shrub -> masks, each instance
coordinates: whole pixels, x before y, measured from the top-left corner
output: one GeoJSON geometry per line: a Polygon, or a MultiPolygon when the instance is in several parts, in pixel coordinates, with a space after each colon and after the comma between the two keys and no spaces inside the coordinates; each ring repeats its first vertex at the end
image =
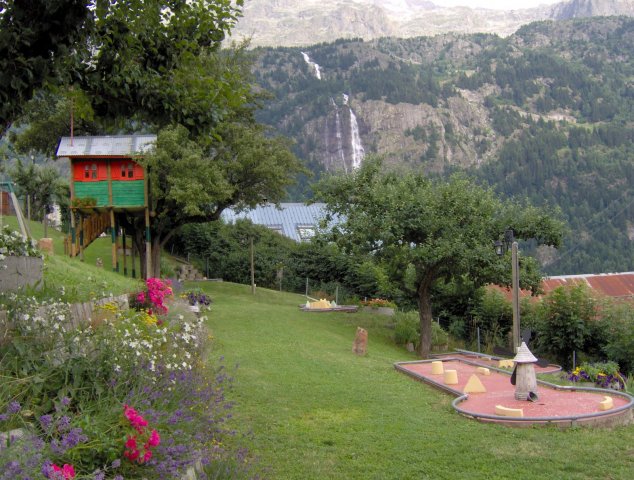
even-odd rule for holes
{"type": "MultiPolygon", "coordinates": [[[[420,342],[420,319],[417,311],[410,311],[408,312],[397,312],[394,317],[395,321],[394,338],[395,342],[399,345],[405,345],[410,342],[417,348],[420,342]]],[[[439,325],[435,322],[432,322],[432,348],[446,348],[449,340],[449,334],[439,325]]]]}
{"type": "Polygon", "coordinates": [[[394,340],[399,345],[406,345],[407,343],[411,343],[415,345],[415,348],[419,343],[419,318],[417,312],[397,312],[394,317],[395,321],[394,340]]]}

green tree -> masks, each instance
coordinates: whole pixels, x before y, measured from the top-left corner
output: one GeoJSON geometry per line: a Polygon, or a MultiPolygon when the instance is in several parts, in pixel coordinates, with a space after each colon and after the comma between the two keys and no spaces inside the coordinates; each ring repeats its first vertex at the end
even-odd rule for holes
{"type": "Polygon", "coordinates": [[[588,288],[583,285],[578,285],[573,287],[560,287],[551,292],[543,301],[541,308],[541,326],[538,332],[538,344],[540,351],[553,356],[555,360],[565,368],[569,368],[572,364],[572,356],[575,351],[579,354],[585,353],[591,355],[600,354],[600,346],[605,338],[601,323],[597,321],[598,313],[598,303],[590,294],[588,288]]]}
{"type": "Polygon", "coordinates": [[[52,167],[43,167],[31,163],[26,167],[19,159],[11,171],[11,177],[15,182],[18,188],[18,194],[28,198],[33,219],[41,220],[47,212],[47,206],[49,206],[54,202],[66,205],[65,199],[68,195],[68,183],[60,177],[59,172],[52,167]]]}
{"type": "MultiPolygon", "coordinates": [[[[279,137],[269,137],[262,126],[254,123],[235,123],[223,123],[209,147],[201,147],[201,142],[191,137],[189,131],[183,126],[167,127],[159,132],[155,150],[141,161],[148,172],[151,211],[155,213],[151,225],[153,275],[159,275],[161,250],[173,235],[185,224],[218,221],[223,210],[231,206],[246,208],[269,202],[278,203],[284,198],[286,186],[292,183],[294,177],[302,168],[294,155],[290,152],[287,140],[279,137]]],[[[136,235],[137,246],[141,247],[144,241],[142,223],[138,217],[131,217],[136,235]]]]}
{"type": "MultiPolygon", "coordinates": [[[[432,319],[431,294],[434,283],[441,280],[448,281],[463,275],[469,276],[475,285],[482,285],[492,281],[509,283],[510,277],[508,257],[504,261],[494,252],[493,243],[507,227],[514,227],[516,238],[536,238],[538,242],[558,246],[561,240],[562,225],[547,212],[512,202],[501,202],[490,190],[480,187],[461,176],[454,176],[447,182],[433,181],[418,173],[381,172],[381,161],[368,159],[354,175],[333,177],[319,185],[319,196],[327,203],[330,214],[339,215],[344,220],[332,230],[331,237],[347,251],[360,251],[368,253],[389,266],[389,274],[418,304],[421,328],[419,353],[424,357],[429,356],[431,347],[432,319]]],[[[524,256],[522,264],[524,286],[537,288],[539,277],[536,261],[524,256]]]]}
{"type": "Polygon", "coordinates": [[[220,0],[125,0],[115,2],[97,1],[86,28],[85,41],[79,42],[57,62],[58,69],[48,77],[45,91],[35,97],[28,106],[21,105],[26,111],[25,121],[30,125],[23,134],[37,141],[37,148],[49,152],[57,142],[60,132],[70,132],[71,110],[80,133],[154,131],[171,124],[182,124],[198,135],[208,135],[215,126],[232,112],[253,100],[243,46],[220,51],[221,44],[240,14],[242,1],[220,0]]]}
{"type": "Polygon", "coordinates": [[[3,0],[0,4],[0,79],[0,137],[21,113],[25,103],[31,99],[34,93],[48,81],[63,75],[60,69],[62,61],[76,50],[76,46],[85,43],[85,38],[92,25],[92,14],[87,2],[79,0],[31,0],[27,1],[3,0]]]}

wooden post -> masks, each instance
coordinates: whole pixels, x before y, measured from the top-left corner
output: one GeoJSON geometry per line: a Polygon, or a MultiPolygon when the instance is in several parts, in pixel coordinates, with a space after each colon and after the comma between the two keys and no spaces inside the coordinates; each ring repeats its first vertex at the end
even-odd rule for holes
{"type": "Polygon", "coordinates": [[[110,218],[111,238],[111,242],[112,248],[111,246],[112,258],[112,270],[117,272],[117,255],[116,232],[116,225],[115,220],[114,209],[110,207],[110,218]]]}
{"type": "Polygon", "coordinates": [[[254,246],[253,237],[251,237],[250,242],[250,254],[251,276],[251,286],[252,294],[255,294],[256,287],[255,282],[254,259],[254,246]]]}
{"type": "Polygon", "coordinates": [[[135,236],[135,232],[133,231],[131,238],[131,272],[132,278],[136,278],[136,259],[135,255],[136,249],[136,244],[134,240],[135,236]]]}
{"type": "Polygon", "coordinates": [[[83,247],[84,237],[84,221],[83,214],[80,213],[79,220],[79,256],[81,261],[84,261],[83,247]]]}
{"type": "Polygon", "coordinates": [[[151,242],[150,221],[150,217],[149,190],[149,182],[148,178],[149,170],[145,172],[143,181],[144,183],[144,191],[145,213],[145,230],[146,252],[146,279],[152,276],[151,242]]]}
{"type": "Polygon", "coordinates": [[[519,299],[519,275],[518,252],[518,242],[512,242],[512,282],[513,306],[512,315],[513,321],[512,325],[513,345],[513,352],[516,352],[520,345],[520,328],[519,326],[520,322],[519,299]]]}
{"type": "Polygon", "coordinates": [[[146,252],[146,279],[152,277],[152,270],[151,247],[151,243],[150,220],[149,209],[147,206],[145,209],[145,230],[146,252]]]}
{"type": "Polygon", "coordinates": [[[124,276],[127,276],[127,268],[126,247],[126,234],[125,229],[122,229],[122,241],[123,261],[123,272],[124,276]]]}

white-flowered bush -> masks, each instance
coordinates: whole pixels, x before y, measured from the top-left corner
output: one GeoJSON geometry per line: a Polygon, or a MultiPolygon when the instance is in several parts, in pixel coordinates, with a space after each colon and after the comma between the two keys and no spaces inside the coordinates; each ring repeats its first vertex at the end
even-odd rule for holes
{"type": "Polygon", "coordinates": [[[203,343],[201,334],[205,317],[198,318],[184,309],[177,306],[170,306],[170,312],[161,322],[157,322],[144,311],[127,310],[123,311],[107,307],[114,314],[98,328],[98,339],[101,351],[109,351],[113,370],[117,372],[130,371],[130,365],[141,365],[153,372],[159,366],[168,371],[178,372],[192,369],[203,343]]]}
{"type": "Polygon", "coordinates": [[[42,257],[41,253],[37,250],[35,241],[26,240],[19,232],[13,230],[6,224],[0,231],[0,264],[4,260],[6,256],[17,256],[42,257]]]}

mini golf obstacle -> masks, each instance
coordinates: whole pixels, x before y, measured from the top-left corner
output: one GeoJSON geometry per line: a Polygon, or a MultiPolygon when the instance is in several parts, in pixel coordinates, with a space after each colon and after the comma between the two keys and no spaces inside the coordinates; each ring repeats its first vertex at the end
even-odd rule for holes
{"type": "Polygon", "coordinates": [[[321,312],[344,312],[353,313],[358,311],[358,306],[354,305],[338,305],[333,301],[331,302],[325,299],[319,299],[321,300],[311,301],[307,300],[306,304],[298,306],[302,311],[318,313],[321,312]]]}
{"type": "MultiPolygon", "coordinates": [[[[624,392],[597,388],[557,385],[536,379],[536,387],[529,383],[537,392],[526,396],[525,400],[516,398],[516,387],[511,382],[512,369],[497,366],[503,359],[466,351],[460,351],[452,354],[436,356],[436,359],[395,363],[395,368],[415,379],[455,396],[451,406],[461,415],[484,422],[499,423],[510,426],[553,425],[564,427],[581,425],[610,426],[631,423],[634,398],[624,392]]],[[[562,370],[556,364],[546,367],[534,367],[537,373],[550,373],[562,370]]]]}

